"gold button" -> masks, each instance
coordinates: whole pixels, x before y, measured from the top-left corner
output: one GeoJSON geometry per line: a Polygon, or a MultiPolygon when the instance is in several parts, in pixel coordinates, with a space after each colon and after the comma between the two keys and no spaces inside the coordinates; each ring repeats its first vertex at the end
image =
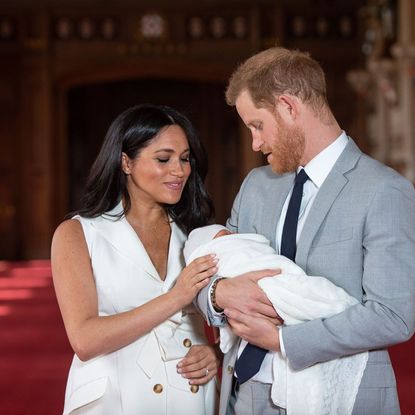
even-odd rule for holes
{"type": "Polygon", "coordinates": [[[190,389],[192,393],[197,393],[199,389],[199,386],[197,385],[191,385],[190,389]]]}
{"type": "Polygon", "coordinates": [[[229,365],[227,368],[227,370],[229,374],[233,374],[234,368],[233,367],[229,365]]]}
{"type": "Polygon", "coordinates": [[[183,345],[188,348],[190,348],[192,345],[192,341],[189,339],[187,338],[183,340],[183,345]]]}
{"type": "Polygon", "coordinates": [[[160,384],[155,384],[153,388],[153,391],[158,394],[162,392],[163,390],[163,386],[160,384]]]}

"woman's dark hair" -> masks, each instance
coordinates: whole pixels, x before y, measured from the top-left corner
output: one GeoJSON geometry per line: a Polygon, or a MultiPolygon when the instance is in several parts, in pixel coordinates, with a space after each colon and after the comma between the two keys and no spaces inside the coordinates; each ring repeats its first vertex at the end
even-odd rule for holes
{"type": "Polygon", "coordinates": [[[85,217],[96,217],[113,209],[123,197],[124,203],[124,215],[128,212],[131,206],[131,201],[127,189],[127,180],[121,166],[122,155],[123,151],[130,159],[136,158],[142,149],[149,145],[156,136],[165,128],[171,125],[176,125],[182,128],[187,138],[190,150],[190,157],[191,173],[184,188],[180,201],[173,205],[165,205],[166,211],[174,222],[187,234],[196,227],[203,226],[211,222],[214,216],[214,209],[212,201],[205,188],[203,183],[207,173],[207,156],[202,144],[191,122],[184,116],[170,107],[147,104],[143,104],[128,109],[119,115],[112,123],[107,133],[99,153],[91,169],[82,199],[82,207],[76,213],[85,217]]]}

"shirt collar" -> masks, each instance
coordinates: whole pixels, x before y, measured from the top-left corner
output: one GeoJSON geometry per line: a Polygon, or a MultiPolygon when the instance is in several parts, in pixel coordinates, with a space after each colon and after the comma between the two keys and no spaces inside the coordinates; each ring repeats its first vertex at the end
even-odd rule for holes
{"type": "MultiPolygon", "coordinates": [[[[349,139],[343,130],[339,137],[336,138],[336,140],[314,157],[304,168],[311,181],[319,188],[320,188],[332,169],[337,160],[343,151],[347,144],[349,139]]],[[[297,172],[302,168],[300,167],[297,172]]]]}

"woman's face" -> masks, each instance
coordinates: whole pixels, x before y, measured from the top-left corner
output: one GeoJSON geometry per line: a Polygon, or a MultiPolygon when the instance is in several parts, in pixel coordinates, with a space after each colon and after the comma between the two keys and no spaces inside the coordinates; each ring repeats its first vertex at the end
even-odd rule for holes
{"type": "Polygon", "coordinates": [[[123,153],[122,158],[122,166],[123,170],[127,175],[127,188],[132,200],[139,200],[142,202],[152,204],[176,204],[180,199],[185,185],[191,172],[190,159],[190,150],[188,142],[183,130],[178,125],[171,125],[165,129],[146,147],[142,149],[138,156],[134,159],[130,159],[127,155],[123,153]]]}

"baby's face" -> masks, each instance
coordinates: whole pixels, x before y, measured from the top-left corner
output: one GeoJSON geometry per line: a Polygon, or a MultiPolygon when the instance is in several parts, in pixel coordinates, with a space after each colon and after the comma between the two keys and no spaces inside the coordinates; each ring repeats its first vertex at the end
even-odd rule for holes
{"type": "Polygon", "coordinates": [[[215,239],[219,237],[232,234],[232,232],[228,230],[224,229],[220,231],[212,238],[215,239]]]}

